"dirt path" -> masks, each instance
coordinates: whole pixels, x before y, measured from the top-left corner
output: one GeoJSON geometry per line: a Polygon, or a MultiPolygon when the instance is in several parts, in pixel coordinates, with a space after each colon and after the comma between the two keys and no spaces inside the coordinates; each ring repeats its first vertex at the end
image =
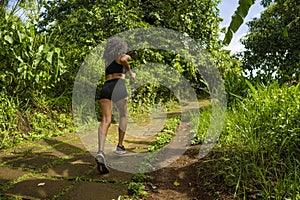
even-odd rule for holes
{"type": "MultiPolygon", "coordinates": [[[[104,200],[117,199],[119,195],[123,196],[128,194],[128,184],[132,182],[133,174],[112,168],[110,173],[106,175],[99,175],[96,169],[94,158],[86,149],[81,139],[77,133],[71,133],[56,137],[50,139],[22,145],[2,151],[0,153],[0,199],[13,199],[17,198],[26,199],[48,199],[77,200],[88,199],[92,200],[97,199],[104,200]]],[[[184,200],[199,199],[230,199],[223,188],[219,188],[215,191],[207,187],[207,184],[213,175],[208,172],[209,167],[204,160],[199,160],[198,156],[200,145],[190,147],[177,159],[161,169],[146,174],[152,177],[151,187],[149,184],[145,187],[149,195],[139,199],[180,199],[184,200]]],[[[147,147],[153,145],[153,137],[149,137],[149,133],[153,134],[153,130],[147,131],[139,129],[133,129],[132,135],[139,132],[147,133],[148,139],[143,138],[143,135],[137,137],[133,137],[129,134],[125,142],[130,152],[147,152],[147,147]]],[[[162,125],[158,119],[157,123],[160,129],[162,125]]],[[[185,131],[185,127],[182,127],[181,133],[185,131]]],[[[111,131],[115,132],[113,127],[111,131]]]]}
{"type": "Polygon", "coordinates": [[[208,185],[212,178],[213,178],[213,174],[211,174],[210,166],[205,163],[205,160],[200,160],[198,156],[200,148],[200,145],[196,145],[190,147],[180,158],[165,168],[149,173],[149,175],[153,177],[152,183],[158,188],[154,189],[149,187],[148,195],[143,199],[152,200],[166,199],[170,199],[193,200],[227,200],[232,199],[228,193],[226,192],[226,188],[216,187],[214,191],[208,185]]]}
{"type": "MultiPolygon", "coordinates": [[[[112,169],[110,174],[106,175],[99,175],[96,169],[93,156],[85,151],[84,147],[76,134],[68,134],[66,135],[35,143],[5,150],[0,153],[0,199],[11,199],[16,197],[26,199],[59,199],[66,200],[73,199],[77,200],[88,199],[92,200],[97,199],[104,200],[117,199],[119,195],[128,195],[127,184],[131,182],[133,174],[112,169]]],[[[146,186],[148,195],[142,199],[180,199],[184,200],[193,199],[230,199],[223,190],[212,190],[206,186],[207,182],[211,179],[212,174],[206,173],[208,167],[203,160],[197,158],[200,146],[192,146],[181,156],[174,162],[164,168],[148,173],[153,178],[152,183],[154,187],[146,186]]]]}

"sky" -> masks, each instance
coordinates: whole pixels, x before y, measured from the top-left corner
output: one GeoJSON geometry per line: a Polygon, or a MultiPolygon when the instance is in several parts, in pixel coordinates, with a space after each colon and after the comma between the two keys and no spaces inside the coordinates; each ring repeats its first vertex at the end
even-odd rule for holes
{"type": "MultiPolygon", "coordinates": [[[[244,36],[247,33],[248,29],[246,23],[256,17],[259,17],[261,12],[265,9],[260,4],[261,0],[256,0],[255,3],[250,9],[247,16],[244,21],[244,22],[240,27],[236,33],[234,35],[230,44],[224,49],[228,49],[232,51],[232,53],[238,52],[243,50],[244,49],[243,45],[239,42],[240,38],[244,36]]],[[[231,19],[231,17],[234,13],[238,6],[238,1],[240,0],[222,0],[218,7],[220,10],[220,15],[222,19],[223,17],[223,22],[221,22],[220,28],[227,27],[229,26],[231,19]]],[[[224,34],[220,36],[223,40],[224,34]]]]}

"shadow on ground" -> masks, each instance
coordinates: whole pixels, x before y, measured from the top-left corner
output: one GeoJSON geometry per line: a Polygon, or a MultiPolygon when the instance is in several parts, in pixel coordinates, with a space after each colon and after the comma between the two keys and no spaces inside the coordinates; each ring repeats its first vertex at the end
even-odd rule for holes
{"type": "Polygon", "coordinates": [[[127,195],[127,190],[126,183],[131,180],[131,174],[122,172],[112,169],[110,174],[106,175],[101,175],[97,172],[94,158],[90,153],[86,151],[79,138],[74,134],[69,134],[66,136],[62,136],[5,150],[0,153],[0,199],[7,199],[10,197],[17,197],[25,199],[111,199],[116,198],[120,195],[127,195]]]}

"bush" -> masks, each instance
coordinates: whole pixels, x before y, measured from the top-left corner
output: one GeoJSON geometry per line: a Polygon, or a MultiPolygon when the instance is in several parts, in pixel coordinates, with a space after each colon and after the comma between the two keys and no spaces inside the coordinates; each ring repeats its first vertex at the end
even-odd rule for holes
{"type": "Polygon", "coordinates": [[[300,113],[300,83],[296,86],[280,86],[276,83],[266,86],[261,85],[256,87],[248,83],[250,90],[247,98],[232,104],[231,108],[227,113],[226,126],[219,141],[219,147],[221,150],[218,156],[221,158],[215,167],[217,180],[222,180],[227,186],[234,187],[236,196],[244,196],[244,198],[281,199],[296,199],[299,195],[300,187],[299,170],[300,152],[299,148],[300,140],[300,131],[299,127],[300,113]]]}
{"type": "Polygon", "coordinates": [[[16,97],[11,97],[4,92],[0,92],[0,149],[2,149],[17,145],[22,142],[29,141],[33,141],[39,139],[45,139],[54,136],[60,135],[66,132],[74,131],[73,123],[71,114],[62,113],[56,110],[50,109],[45,101],[45,99],[39,96],[39,103],[36,103],[35,107],[29,106],[28,105],[25,109],[16,97]]]}

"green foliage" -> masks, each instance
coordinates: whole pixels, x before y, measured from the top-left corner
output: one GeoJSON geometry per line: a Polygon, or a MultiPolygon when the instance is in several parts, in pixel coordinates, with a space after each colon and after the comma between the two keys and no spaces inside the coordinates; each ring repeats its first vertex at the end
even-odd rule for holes
{"type": "MultiPolygon", "coordinates": [[[[17,99],[6,95],[1,91],[0,118],[1,125],[0,128],[0,150],[5,148],[17,145],[22,142],[33,141],[39,139],[46,139],[55,136],[60,135],[67,132],[74,131],[72,120],[72,116],[69,114],[65,114],[54,110],[52,111],[46,107],[46,103],[44,101],[44,106],[39,108],[34,109],[30,108],[24,109],[20,103],[17,99]]],[[[41,99],[38,100],[41,102],[41,99]]]]}
{"type": "Polygon", "coordinates": [[[146,182],[150,182],[152,181],[152,177],[151,177],[148,175],[142,174],[144,173],[136,173],[138,174],[134,174],[132,178],[132,181],[137,182],[144,182],[148,183],[146,182]]]}
{"type": "Polygon", "coordinates": [[[241,66],[242,64],[240,60],[230,54],[230,51],[222,49],[222,44],[220,44],[219,42],[215,44],[213,48],[207,50],[207,51],[211,57],[212,60],[218,69],[222,77],[225,79],[227,75],[227,73],[240,74],[242,73],[242,69],[241,66]]]}
{"type": "Polygon", "coordinates": [[[233,103],[237,101],[241,100],[247,96],[249,89],[247,82],[247,77],[246,79],[243,75],[233,72],[227,72],[226,75],[224,82],[224,84],[227,96],[227,106],[229,106],[233,103]]]}
{"type": "MultiPolygon", "coordinates": [[[[240,122],[234,121],[231,122],[241,125],[241,127],[233,126],[234,128],[228,132],[232,133],[233,131],[237,134],[241,131],[247,131],[248,134],[257,133],[257,136],[260,142],[268,144],[278,144],[286,138],[284,137],[295,137],[293,140],[297,139],[297,121],[299,118],[299,87],[288,87],[286,86],[280,87],[275,83],[268,86],[258,86],[258,90],[248,82],[250,86],[249,97],[237,103],[237,105],[233,107],[231,113],[237,117],[231,118],[233,116],[229,116],[232,120],[236,119],[240,122]],[[242,127],[246,127],[250,129],[244,130],[242,127]]],[[[245,139],[241,140],[247,143],[247,139],[248,135],[244,135],[245,139]]]]}
{"type": "Polygon", "coordinates": [[[1,124],[0,129],[0,149],[1,149],[17,145],[22,142],[38,140],[39,139],[46,139],[55,136],[60,135],[67,132],[74,131],[73,123],[71,114],[62,113],[59,111],[49,109],[45,101],[44,103],[42,98],[37,99],[43,106],[33,109],[30,107],[26,107],[22,106],[16,97],[11,97],[0,91],[1,99],[0,110],[0,120],[1,124]]]}
{"type": "Polygon", "coordinates": [[[142,183],[138,182],[130,182],[128,185],[128,194],[134,197],[135,198],[147,195],[147,192],[145,191],[145,187],[142,183]]]}
{"type": "Polygon", "coordinates": [[[16,143],[20,141],[20,137],[19,135],[20,133],[16,131],[17,126],[15,118],[15,113],[16,115],[18,105],[16,104],[14,99],[12,97],[8,96],[3,92],[0,92],[0,120],[1,124],[0,129],[0,149],[5,147],[10,146],[11,143],[16,143]]]}
{"type": "Polygon", "coordinates": [[[128,185],[128,194],[135,199],[139,198],[140,197],[145,196],[148,194],[146,190],[145,192],[145,185],[152,185],[151,180],[152,182],[152,177],[143,173],[137,173],[132,176],[132,183],[131,181],[128,185]]]}
{"type": "MultiPolygon", "coordinates": [[[[132,99],[135,104],[151,104],[169,101],[177,101],[176,97],[170,89],[171,88],[178,88],[182,87],[182,77],[186,79],[197,95],[198,98],[207,98],[209,95],[208,87],[206,82],[203,78],[202,74],[207,72],[201,71],[202,68],[194,64],[187,61],[184,55],[175,54],[161,50],[146,49],[146,50],[130,52],[133,59],[131,65],[137,74],[136,81],[130,83],[134,85],[137,82],[145,83],[145,85],[132,93],[132,99]],[[170,69],[175,70],[180,76],[176,74],[176,76],[167,68],[159,67],[161,64],[170,67],[170,69]],[[162,86],[161,82],[167,84],[169,88],[162,86]],[[147,82],[152,80],[153,84],[146,84],[147,82]],[[139,66],[146,64],[145,69],[139,66]],[[154,78],[153,74],[158,74],[154,78]]],[[[225,78],[228,73],[235,75],[241,74],[242,71],[240,67],[241,63],[235,58],[231,56],[229,51],[223,50],[221,48],[221,44],[216,42],[212,47],[205,52],[203,56],[207,56],[214,67],[218,68],[221,76],[225,78]]],[[[185,96],[183,90],[181,95],[185,96]]],[[[204,62],[203,60],[198,62],[204,62]]]]}
{"type": "Polygon", "coordinates": [[[39,23],[39,29],[49,35],[55,45],[61,48],[64,53],[67,67],[68,75],[63,77],[65,88],[71,91],[76,74],[86,55],[99,44],[106,39],[120,32],[140,27],[146,27],[145,23],[140,20],[138,8],[136,7],[129,6],[123,1],[114,0],[103,2],[93,0],[82,2],[81,0],[69,1],[63,1],[58,0],[46,2],[45,6],[46,10],[42,15],[43,19],[39,23]]]}
{"type": "Polygon", "coordinates": [[[217,155],[221,158],[215,167],[217,172],[216,179],[223,182],[227,185],[235,188],[235,195],[246,198],[278,199],[287,198],[296,199],[299,189],[299,167],[300,153],[299,149],[300,137],[299,121],[300,117],[299,109],[300,97],[300,85],[290,87],[284,86],[281,87],[275,83],[268,86],[253,86],[248,82],[250,89],[248,97],[234,103],[227,114],[226,121],[226,126],[219,141],[219,147],[221,151],[217,155]]]}
{"type": "MultiPolygon", "coordinates": [[[[172,88],[180,87],[182,83],[181,77],[177,74],[182,73],[186,73],[189,68],[185,66],[180,64],[180,55],[172,56],[168,53],[160,51],[145,50],[138,55],[133,56],[139,56],[135,62],[131,64],[133,68],[138,67],[134,71],[138,74],[135,81],[131,83],[133,87],[138,86],[136,90],[131,93],[131,103],[135,105],[132,106],[139,109],[145,106],[151,106],[155,104],[165,104],[170,101],[174,102],[178,101],[175,96],[175,95],[171,89],[172,88]],[[171,67],[177,67],[178,70],[176,76],[169,68],[157,63],[161,63],[171,67]],[[147,64],[147,62],[153,63],[155,64],[149,64],[145,67],[139,67],[142,64],[147,64]],[[143,61],[146,63],[141,63],[143,61]],[[170,64],[166,62],[171,62],[170,64]]],[[[198,86],[199,80],[198,82],[193,83],[198,86]]],[[[196,79],[194,78],[191,82],[192,82],[196,79]]]]}
{"type": "MultiPolygon", "coordinates": [[[[62,48],[65,55],[68,68],[68,77],[64,76],[65,88],[72,89],[74,78],[84,58],[95,46],[109,37],[121,32],[137,28],[150,27],[154,26],[172,29],[187,34],[208,49],[215,48],[215,44],[218,39],[218,25],[221,20],[217,8],[218,0],[192,1],[188,0],[176,1],[142,1],[136,0],[126,1],[114,0],[102,2],[91,0],[83,2],[79,0],[69,1],[63,1],[58,0],[45,3],[46,10],[42,15],[43,19],[38,25],[41,30],[49,34],[53,40],[54,44],[62,48]]],[[[158,61],[160,63],[167,64],[178,70],[191,81],[192,85],[199,90],[204,86],[201,82],[201,75],[192,65],[187,63],[179,55],[175,55],[165,52],[149,50],[148,49],[143,52],[129,52],[133,60],[137,60],[136,64],[141,63],[158,61]]],[[[165,88],[151,88],[157,91],[165,91],[165,88]]],[[[133,63],[133,67],[138,66],[133,63]]],[[[226,63],[222,66],[227,66],[226,63]]]]}
{"type": "Polygon", "coordinates": [[[218,14],[217,5],[220,2],[217,0],[174,0],[165,1],[153,0],[147,0],[145,1],[136,1],[141,9],[143,22],[144,21],[153,26],[167,28],[171,29],[176,30],[182,33],[187,33],[191,37],[207,45],[211,43],[215,42],[218,37],[218,25],[221,20],[218,14]]]}
{"type": "Polygon", "coordinates": [[[0,43],[3,44],[0,48],[0,58],[1,62],[0,75],[0,83],[5,91],[13,96],[22,97],[22,99],[30,98],[32,94],[41,94],[53,87],[57,84],[61,75],[64,71],[63,58],[59,49],[48,43],[43,42],[46,38],[45,36],[36,34],[33,23],[28,22],[24,23],[18,18],[10,14],[3,8],[1,8],[0,27],[0,43]]]}
{"type": "Polygon", "coordinates": [[[55,112],[49,113],[45,113],[39,112],[32,116],[28,122],[30,129],[29,133],[28,131],[28,136],[24,136],[27,138],[31,140],[44,139],[46,139],[66,133],[70,131],[73,131],[71,116],[67,116],[66,114],[53,111],[55,112]]]}
{"type": "Polygon", "coordinates": [[[243,70],[249,74],[251,78],[255,77],[258,81],[266,83],[272,82],[274,80],[279,81],[281,84],[286,82],[299,81],[300,79],[300,56],[299,47],[300,43],[299,41],[300,23],[299,19],[300,7],[300,2],[297,0],[275,0],[274,3],[264,3],[268,6],[264,12],[262,12],[261,17],[248,23],[249,28],[249,32],[243,40],[242,42],[247,50],[241,54],[243,62],[243,70]]]}
{"type": "Polygon", "coordinates": [[[247,15],[250,8],[255,2],[255,0],[239,0],[239,5],[237,9],[232,17],[232,19],[225,35],[224,42],[224,44],[228,45],[230,42],[234,34],[242,24],[243,23],[245,18],[247,15]]]}
{"type": "Polygon", "coordinates": [[[198,124],[198,126],[195,130],[191,130],[192,139],[191,144],[195,145],[196,144],[202,144],[205,140],[208,130],[211,119],[211,106],[210,106],[202,108],[199,112],[200,112],[200,115],[196,113],[191,113],[191,123],[190,121],[191,127],[195,127],[196,124],[198,124]]]}
{"type": "MultiPolygon", "coordinates": [[[[48,138],[63,133],[64,130],[70,131],[72,126],[70,115],[63,114],[54,110],[53,104],[58,99],[63,99],[57,93],[56,89],[60,82],[60,78],[65,71],[64,58],[60,49],[54,46],[47,35],[39,34],[35,28],[37,17],[38,7],[40,10],[40,4],[30,1],[17,1],[12,8],[8,11],[5,3],[0,9],[0,61],[0,82],[1,88],[0,92],[1,104],[0,121],[1,125],[0,130],[0,149],[15,145],[21,142],[34,140],[42,138],[48,138]],[[22,21],[20,17],[14,15],[22,12],[26,17],[26,21],[22,21]]],[[[58,103],[55,109],[60,110],[58,103]]]]}
{"type": "MultiPolygon", "coordinates": [[[[86,35],[85,39],[97,38],[96,43],[100,39],[104,39],[122,31],[138,27],[152,26],[168,28],[185,33],[196,39],[201,39],[201,41],[214,41],[218,36],[218,25],[221,19],[219,18],[217,8],[218,1],[214,0],[196,1],[185,0],[175,1],[142,1],[136,0],[126,1],[114,0],[102,2],[90,0],[83,3],[79,0],[64,2],[56,0],[49,2],[45,5],[46,11],[43,15],[44,19],[40,26],[47,29],[47,25],[55,21],[54,27],[61,27],[63,34],[68,28],[61,25],[72,26],[73,29],[84,31],[83,34],[88,34],[94,35],[93,37],[86,35]],[[81,26],[74,27],[78,22],[81,26]]],[[[70,31],[69,36],[74,35],[70,31]]]]}
{"type": "Polygon", "coordinates": [[[155,140],[155,144],[152,146],[147,149],[152,152],[162,148],[163,147],[171,141],[176,132],[178,126],[180,122],[180,118],[179,117],[169,118],[165,126],[161,132],[157,134],[157,136],[155,140]]]}

